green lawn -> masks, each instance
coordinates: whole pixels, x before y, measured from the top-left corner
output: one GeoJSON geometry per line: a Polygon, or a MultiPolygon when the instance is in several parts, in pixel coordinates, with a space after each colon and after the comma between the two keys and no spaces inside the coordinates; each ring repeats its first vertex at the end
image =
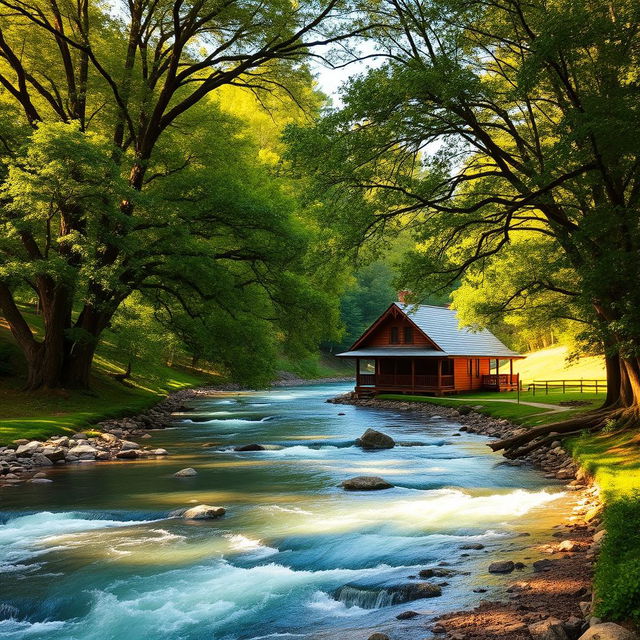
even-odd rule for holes
{"type": "MultiPolygon", "coordinates": [[[[215,374],[211,375],[184,367],[170,367],[159,361],[140,361],[134,362],[132,379],[125,385],[115,380],[112,374],[125,371],[127,355],[119,352],[107,340],[100,346],[96,355],[90,391],[26,392],[21,390],[24,383],[25,367],[22,357],[8,329],[0,324],[0,355],[8,361],[12,374],[0,377],[0,443],[7,443],[18,438],[44,438],[51,435],[73,432],[86,427],[101,419],[120,416],[141,411],[153,405],[170,392],[184,387],[200,385],[215,378],[215,374]]],[[[33,313],[26,313],[30,324],[36,332],[41,331],[41,318],[33,313]]]]}
{"type": "Polygon", "coordinates": [[[604,394],[586,393],[581,394],[572,392],[564,394],[560,391],[541,396],[537,393],[534,397],[532,392],[520,392],[520,402],[530,401],[540,403],[558,405],[562,402],[579,400],[589,402],[588,406],[573,408],[561,413],[537,407],[509,402],[502,402],[494,400],[512,400],[517,399],[517,392],[482,392],[456,395],[454,399],[444,397],[417,396],[397,394],[381,394],[379,398],[392,400],[424,402],[456,408],[463,404],[473,406],[478,412],[489,416],[508,419],[516,423],[534,426],[570,417],[588,409],[599,406],[604,399],[604,394]]]}

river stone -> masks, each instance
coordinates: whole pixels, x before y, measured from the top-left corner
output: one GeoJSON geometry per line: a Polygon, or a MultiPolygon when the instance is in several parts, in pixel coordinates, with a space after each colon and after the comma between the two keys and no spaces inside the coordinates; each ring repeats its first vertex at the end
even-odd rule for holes
{"type": "Polygon", "coordinates": [[[179,517],[191,520],[214,519],[221,517],[226,513],[226,509],[222,507],[201,504],[193,507],[175,510],[169,513],[169,517],[179,517]]]}
{"type": "Polygon", "coordinates": [[[139,457],[141,453],[139,449],[127,449],[116,452],[116,458],[121,459],[134,459],[139,457]]]}
{"type": "Polygon", "coordinates": [[[50,461],[54,463],[65,458],[66,451],[63,447],[59,446],[45,446],[43,449],[42,454],[47,457],[50,461]]]}
{"type": "Polygon", "coordinates": [[[365,449],[389,449],[395,447],[395,441],[388,435],[373,429],[369,428],[365,432],[360,438],[356,439],[355,444],[365,449]]]}
{"type": "Polygon", "coordinates": [[[16,450],[16,455],[31,455],[38,450],[42,446],[42,442],[34,440],[27,443],[19,445],[16,450]]]}
{"type": "Polygon", "coordinates": [[[491,573],[511,573],[515,568],[515,564],[511,561],[498,561],[490,564],[487,570],[491,573]]]}
{"type": "Polygon", "coordinates": [[[408,584],[390,589],[402,596],[405,601],[436,597],[440,596],[442,594],[442,590],[440,586],[427,582],[419,582],[415,583],[408,583],[408,584]]]}
{"type": "Polygon", "coordinates": [[[485,548],[485,545],[484,545],[480,543],[467,543],[460,546],[459,549],[464,550],[481,550],[485,548]]]}
{"type": "Polygon", "coordinates": [[[94,458],[96,453],[97,453],[97,449],[90,445],[81,444],[73,447],[69,450],[67,455],[75,457],[82,459],[90,459],[94,458]]]}
{"type": "Polygon", "coordinates": [[[28,483],[37,484],[45,484],[50,483],[53,481],[51,479],[43,478],[33,478],[27,481],[28,483]]]}
{"type": "Polygon", "coordinates": [[[125,451],[128,450],[133,450],[138,449],[141,447],[137,443],[130,441],[123,440],[121,443],[121,450],[125,451]]]}
{"type": "Polygon", "coordinates": [[[29,443],[29,441],[28,439],[20,438],[22,439],[17,439],[13,440],[13,445],[14,443],[17,447],[18,446],[24,445],[29,443]]]}
{"type": "Polygon", "coordinates": [[[189,477],[197,475],[197,471],[195,469],[191,468],[184,468],[175,473],[174,472],[174,477],[189,477]]]}
{"type": "Polygon", "coordinates": [[[117,436],[112,433],[104,432],[103,432],[99,434],[99,438],[107,443],[111,445],[115,445],[118,441],[119,440],[117,436]]]}
{"type": "Polygon", "coordinates": [[[563,625],[562,621],[556,618],[551,617],[532,624],[528,627],[531,636],[533,640],[568,640],[568,637],[563,625]]]}
{"type": "Polygon", "coordinates": [[[50,438],[49,441],[57,446],[64,447],[68,447],[69,443],[69,437],[67,436],[59,436],[61,437],[50,438]]]}
{"type": "Polygon", "coordinates": [[[250,444],[235,446],[234,451],[240,452],[251,451],[261,451],[265,450],[265,447],[259,444],[255,443],[250,444]]]}
{"type": "Polygon", "coordinates": [[[51,466],[53,463],[50,458],[49,458],[42,453],[36,452],[33,453],[31,458],[35,465],[40,466],[51,466]]]}
{"type": "Polygon", "coordinates": [[[383,633],[376,632],[369,636],[368,640],[390,640],[389,636],[383,633]]]}
{"type": "Polygon", "coordinates": [[[534,572],[538,572],[549,571],[554,567],[554,561],[547,559],[541,559],[533,562],[533,568],[534,572]]]}
{"type": "Polygon", "coordinates": [[[374,476],[359,476],[342,481],[341,485],[346,491],[373,490],[381,490],[393,488],[393,485],[389,483],[382,478],[374,476]]]}
{"type": "Polygon", "coordinates": [[[442,568],[427,568],[419,571],[419,577],[423,579],[428,579],[434,577],[450,577],[458,573],[454,570],[442,568]]]}
{"type": "Polygon", "coordinates": [[[638,640],[638,634],[623,627],[617,624],[609,622],[605,622],[590,627],[578,640],[638,640]]]}
{"type": "Polygon", "coordinates": [[[570,540],[564,540],[557,547],[558,551],[563,552],[568,552],[577,551],[581,548],[574,542],[570,540]]]}
{"type": "Polygon", "coordinates": [[[420,615],[419,613],[415,611],[410,610],[401,613],[396,616],[396,619],[401,620],[403,620],[412,619],[420,615]]]}
{"type": "Polygon", "coordinates": [[[168,455],[168,451],[162,448],[158,448],[150,451],[152,454],[158,456],[164,456],[168,455]]]}

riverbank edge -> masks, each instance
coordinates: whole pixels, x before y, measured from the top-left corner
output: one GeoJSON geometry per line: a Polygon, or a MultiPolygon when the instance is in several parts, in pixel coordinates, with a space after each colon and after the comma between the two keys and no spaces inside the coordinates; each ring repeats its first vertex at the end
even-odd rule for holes
{"type": "MultiPolygon", "coordinates": [[[[128,416],[103,419],[87,428],[69,435],[53,435],[43,440],[17,439],[8,445],[0,446],[0,487],[13,486],[25,483],[46,484],[53,481],[46,476],[49,468],[71,464],[103,462],[123,462],[171,455],[168,451],[140,444],[134,440],[151,438],[150,432],[174,426],[176,422],[176,415],[190,411],[189,401],[200,398],[235,392],[256,391],[234,383],[221,383],[214,385],[186,387],[173,391],[145,410],[128,416]]],[[[332,377],[306,380],[292,374],[280,377],[271,387],[351,382],[354,377],[332,377]]]]}
{"type": "MultiPolygon", "coordinates": [[[[505,459],[504,463],[513,466],[531,466],[543,472],[546,478],[564,481],[566,490],[573,492],[575,507],[566,520],[555,524],[549,531],[550,544],[525,546],[527,553],[541,555],[542,565],[534,564],[534,573],[524,576],[507,587],[509,601],[481,601],[476,608],[444,614],[436,618],[430,629],[434,637],[452,640],[482,640],[499,637],[509,640],[539,640],[558,639],[575,640],[590,628],[602,622],[591,614],[596,606],[593,590],[593,569],[605,532],[602,526],[603,503],[600,490],[594,478],[583,469],[562,446],[560,441],[555,441],[519,460],[505,459]],[[552,588],[557,580],[568,584],[568,589],[559,594],[557,588],[552,588]],[[550,554],[553,559],[545,561],[545,554],[550,554]],[[539,570],[535,567],[550,564],[539,570]]],[[[429,420],[436,416],[450,418],[462,424],[460,430],[493,438],[506,438],[519,432],[524,428],[507,420],[478,413],[468,406],[452,407],[406,401],[357,398],[353,392],[327,400],[332,403],[416,413],[429,420]]],[[[386,633],[372,635],[373,640],[387,640],[386,633]]]]}

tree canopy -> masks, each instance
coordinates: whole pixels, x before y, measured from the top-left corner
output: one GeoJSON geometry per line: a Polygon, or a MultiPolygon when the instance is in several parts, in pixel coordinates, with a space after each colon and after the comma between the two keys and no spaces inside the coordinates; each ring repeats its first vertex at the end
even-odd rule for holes
{"type": "Polygon", "coordinates": [[[477,279],[486,270],[508,262],[507,253],[521,248],[519,281],[509,276],[504,298],[531,292],[554,296],[554,307],[565,305],[565,314],[583,320],[606,352],[609,381],[607,407],[623,411],[613,419],[636,419],[640,385],[640,323],[638,291],[638,210],[640,190],[638,70],[640,7],[633,1],[594,2],[566,0],[489,2],[452,0],[395,2],[390,0],[372,6],[369,19],[380,23],[374,36],[381,64],[358,77],[344,89],[342,108],[329,113],[314,127],[289,131],[292,156],[301,168],[316,175],[317,197],[324,203],[345,249],[356,247],[376,235],[412,229],[418,249],[407,263],[406,282],[418,297],[468,273],[477,279]]]}
{"type": "MultiPolygon", "coordinates": [[[[246,113],[286,101],[289,106],[286,122],[318,104],[305,61],[313,49],[346,39],[350,34],[342,23],[349,6],[341,0],[296,4],[274,1],[233,0],[223,3],[201,0],[194,2],[133,0],[121,8],[102,3],[0,0],[0,115],[1,121],[0,176],[3,181],[0,252],[0,306],[29,364],[28,388],[87,385],[95,345],[121,303],[137,290],[155,307],[163,310],[173,327],[204,317],[213,333],[200,332],[201,339],[229,341],[229,326],[241,327],[240,317],[255,316],[280,345],[288,342],[302,348],[331,333],[335,313],[320,284],[307,276],[304,254],[312,229],[297,217],[293,189],[277,175],[274,131],[285,123],[284,118],[260,141],[246,113]],[[20,294],[35,291],[43,314],[45,335],[36,337],[20,311],[20,294]],[[228,105],[235,97],[244,102],[244,113],[228,105]]],[[[259,341],[265,350],[275,340],[259,341]]]]}

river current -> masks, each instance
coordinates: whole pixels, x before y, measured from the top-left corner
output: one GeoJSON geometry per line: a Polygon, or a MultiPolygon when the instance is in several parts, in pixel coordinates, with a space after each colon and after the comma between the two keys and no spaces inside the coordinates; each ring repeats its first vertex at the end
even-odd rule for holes
{"type": "Polygon", "coordinates": [[[0,638],[63,640],[250,640],[278,638],[332,638],[365,640],[373,630],[392,632],[392,638],[424,638],[434,615],[468,606],[500,592],[505,581],[486,572],[489,563],[499,555],[523,548],[523,531],[536,538],[569,507],[561,485],[532,470],[510,466],[486,447],[487,438],[459,431],[451,420],[325,403],[326,399],[350,389],[350,385],[333,384],[282,388],[267,392],[231,393],[194,401],[194,411],[179,417],[176,428],[156,432],[142,443],[169,449],[169,458],[136,462],[84,464],[49,471],[53,483],[4,488],[0,494],[0,638]],[[419,571],[441,563],[461,574],[431,580],[446,583],[440,597],[398,604],[392,587],[412,582],[419,571]],[[225,506],[228,514],[220,520],[192,522],[166,518],[169,510],[201,503],[225,506]],[[355,475],[380,475],[396,487],[376,492],[343,492],[338,483],[355,475]],[[370,426],[391,435],[399,445],[391,450],[364,452],[353,441],[370,426]],[[235,452],[232,447],[253,442],[269,446],[265,451],[235,452]],[[198,476],[176,479],[172,473],[184,467],[196,467],[198,476]],[[397,621],[394,616],[411,609],[422,614],[412,621],[397,621]],[[484,550],[461,551],[464,543],[482,543],[484,550]]]}

